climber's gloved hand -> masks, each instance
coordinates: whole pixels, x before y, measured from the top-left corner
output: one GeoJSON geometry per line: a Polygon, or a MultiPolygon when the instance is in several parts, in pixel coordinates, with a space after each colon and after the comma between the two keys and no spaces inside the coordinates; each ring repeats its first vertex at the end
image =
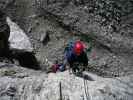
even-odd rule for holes
{"type": "Polygon", "coordinates": [[[65,71],[65,65],[61,64],[59,65],[59,69],[61,72],[65,71]]]}

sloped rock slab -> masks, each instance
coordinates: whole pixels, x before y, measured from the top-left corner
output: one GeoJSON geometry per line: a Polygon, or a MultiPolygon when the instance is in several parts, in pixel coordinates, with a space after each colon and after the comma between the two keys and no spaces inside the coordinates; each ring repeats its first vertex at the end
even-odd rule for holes
{"type": "Polygon", "coordinates": [[[32,52],[33,50],[33,48],[29,40],[29,39],[22,29],[14,22],[8,17],[7,16],[7,20],[9,27],[10,25],[10,30],[11,30],[9,39],[10,45],[10,49],[24,50],[25,51],[32,52]]]}
{"type": "Polygon", "coordinates": [[[133,98],[133,76],[132,76],[117,78],[111,79],[113,78],[103,78],[98,76],[91,73],[84,73],[90,77],[94,80],[86,80],[80,77],[78,77],[72,74],[68,74],[70,73],[68,71],[55,73],[51,73],[47,75],[47,74],[39,72],[31,71],[30,70],[28,74],[28,70],[22,70],[22,68],[21,67],[21,72],[18,67],[15,74],[14,72],[13,76],[15,77],[8,76],[5,76],[0,77],[0,100],[3,98],[7,98],[12,97],[12,99],[23,100],[132,100],[133,98]],[[19,70],[20,72],[20,74],[24,73],[26,74],[27,73],[26,77],[18,77],[19,75],[19,70]]]}

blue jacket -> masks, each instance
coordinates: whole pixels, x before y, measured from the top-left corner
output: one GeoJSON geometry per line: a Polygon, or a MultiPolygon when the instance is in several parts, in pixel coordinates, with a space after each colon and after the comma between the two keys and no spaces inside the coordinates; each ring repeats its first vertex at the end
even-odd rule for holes
{"type": "Polygon", "coordinates": [[[65,51],[65,59],[67,59],[68,63],[72,63],[77,62],[82,63],[86,65],[88,65],[88,58],[86,52],[84,51],[79,55],[77,56],[74,51],[73,48],[74,47],[67,49],[65,51]]]}

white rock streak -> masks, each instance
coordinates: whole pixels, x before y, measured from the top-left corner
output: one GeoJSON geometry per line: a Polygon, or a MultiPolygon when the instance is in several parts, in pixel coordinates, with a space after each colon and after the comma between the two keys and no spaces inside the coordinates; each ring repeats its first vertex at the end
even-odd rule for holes
{"type": "Polygon", "coordinates": [[[10,45],[10,49],[14,49],[23,50],[31,52],[33,51],[33,48],[29,40],[29,39],[21,28],[14,22],[8,17],[7,18],[7,22],[10,27],[10,32],[11,30],[9,39],[10,45]]]}

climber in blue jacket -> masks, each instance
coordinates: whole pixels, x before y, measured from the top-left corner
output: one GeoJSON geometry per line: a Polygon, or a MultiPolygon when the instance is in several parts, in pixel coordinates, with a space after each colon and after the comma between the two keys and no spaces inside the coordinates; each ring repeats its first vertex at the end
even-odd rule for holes
{"type": "Polygon", "coordinates": [[[66,64],[68,63],[70,67],[71,69],[72,67],[72,71],[75,72],[78,70],[79,70],[77,66],[74,66],[74,62],[75,63],[83,64],[83,66],[87,66],[88,64],[88,59],[87,55],[85,51],[85,45],[82,41],[78,40],[76,41],[70,42],[66,48],[65,49],[65,53],[64,51],[65,55],[64,58],[64,62],[62,66],[60,66],[60,71],[64,71],[66,68],[66,64]]]}

